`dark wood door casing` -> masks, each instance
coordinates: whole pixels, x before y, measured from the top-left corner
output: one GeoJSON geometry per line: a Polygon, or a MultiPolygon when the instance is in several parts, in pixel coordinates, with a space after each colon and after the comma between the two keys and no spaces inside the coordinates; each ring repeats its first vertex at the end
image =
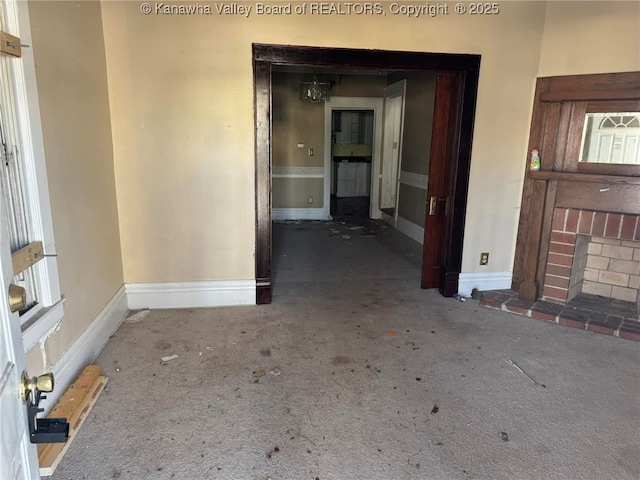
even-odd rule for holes
{"type": "Polygon", "coordinates": [[[255,201],[256,225],[256,304],[267,304],[271,302],[271,281],[270,277],[272,250],[271,209],[272,205],[271,186],[271,64],[265,61],[254,60],[254,97],[255,131],[255,183],[256,197],[255,201]]]}
{"type": "Polygon", "coordinates": [[[578,162],[586,112],[631,111],[640,111],[640,72],[624,72],[620,73],[545,77],[537,80],[528,151],[524,157],[527,165],[525,175],[512,280],[512,289],[517,290],[521,299],[533,301],[540,297],[545,274],[554,208],[559,206],[625,213],[640,213],[640,165],[626,165],[583,164],[578,162]],[[534,147],[540,151],[541,167],[539,171],[529,171],[529,154],[534,147]],[[594,187],[598,184],[598,195],[594,196],[594,187]]]}
{"type": "Polygon", "coordinates": [[[451,215],[446,226],[448,240],[440,274],[440,291],[448,296],[456,292],[462,260],[462,251],[471,155],[471,149],[480,63],[480,55],[407,52],[253,44],[255,136],[256,232],[256,275],[257,289],[256,300],[258,304],[271,303],[271,240],[272,236],[271,215],[271,70],[273,65],[292,65],[312,67],[330,67],[406,71],[431,71],[456,73],[460,81],[459,111],[460,127],[455,135],[457,153],[451,173],[451,215]]]}

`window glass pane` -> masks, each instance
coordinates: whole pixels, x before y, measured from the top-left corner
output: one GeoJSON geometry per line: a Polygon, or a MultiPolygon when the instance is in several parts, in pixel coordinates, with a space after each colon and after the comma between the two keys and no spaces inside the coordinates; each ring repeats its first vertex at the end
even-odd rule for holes
{"type": "Polygon", "coordinates": [[[622,113],[590,113],[586,114],[582,143],[580,162],[596,163],[640,165],[640,112],[624,112],[622,113]]]}

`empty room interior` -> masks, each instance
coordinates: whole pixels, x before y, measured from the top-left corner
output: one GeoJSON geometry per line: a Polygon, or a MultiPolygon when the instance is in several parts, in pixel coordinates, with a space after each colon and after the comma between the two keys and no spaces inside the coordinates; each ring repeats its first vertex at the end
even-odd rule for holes
{"type": "Polygon", "coordinates": [[[0,479],[264,479],[640,479],[640,342],[640,3],[633,1],[566,1],[317,3],[311,2],[149,2],[122,0],[2,0],[0,11],[1,248],[3,302],[0,353],[0,479]],[[76,405],[90,369],[95,390],[76,405]]]}

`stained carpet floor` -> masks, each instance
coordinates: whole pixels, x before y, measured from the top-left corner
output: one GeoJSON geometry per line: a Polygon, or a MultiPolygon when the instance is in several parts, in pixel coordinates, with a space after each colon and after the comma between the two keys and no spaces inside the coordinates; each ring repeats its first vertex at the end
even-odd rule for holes
{"type": "Polygon", "coordinates": [[[640,479],[640,386],[638,374],[639,343],[554,325],[480,307],[474,300],[462,303],[419,288],[420,246],[378,223],[300,222],[274,225],[274,297],[272,305],[210,309],[152,310],[141,322],[124,322],[97,359],[110,381],[52,479],[77,479],[378,480],[401,479],[640,479]],[[509,359],[536,381],[538,386],[509,363],[509,359]],[[163,363],[160,357],[174,354],[179,358],[163,363]]]}

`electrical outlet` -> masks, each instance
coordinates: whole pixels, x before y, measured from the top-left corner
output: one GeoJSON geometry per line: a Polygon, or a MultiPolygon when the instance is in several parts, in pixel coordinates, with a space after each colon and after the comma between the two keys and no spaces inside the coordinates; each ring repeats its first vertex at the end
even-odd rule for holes
{"type": "Polygon", "coordinates": [[[312,204],[313,202],[313,198],[314,197],[310,196],[308,198],[308,204],[312,204]]]}
{"type": "Polygon", "coordinates": [[[478,263],[482,266],[487,265],[489,260],[489,252],[482,252],[480,258],[480,262],[478,263]]]}
{"type": "Polygon", "coordinates": [[[308,151],[308,156],[312,157],[313,155],[314,157],[314,150],[313,148],[309,148],[308,151]]]}

